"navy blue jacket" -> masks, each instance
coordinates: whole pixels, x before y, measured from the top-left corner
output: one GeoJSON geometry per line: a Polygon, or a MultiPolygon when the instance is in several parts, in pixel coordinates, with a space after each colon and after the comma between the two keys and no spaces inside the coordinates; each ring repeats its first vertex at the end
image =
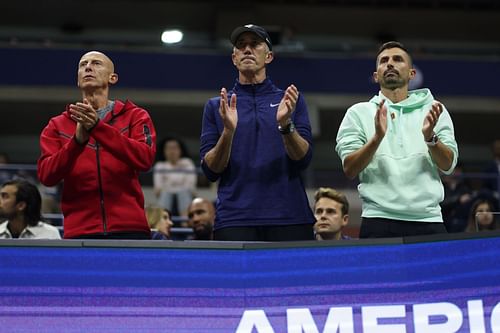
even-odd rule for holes
{"type": "Polygon", "coordinates": [[[260,84],[242,85],[237,82],[228,95],[237,94],[238,121],[233,141],[229,164],[221,174],[214,173],[204,162],[204,155],[215,146],[224,128],[219,112],[220,97],[211,98],[204,107],[200,152],[202,169],[210,181],[219,181],[216,208],[215,230],[226,227],[272,225],[288,225],[314,223],[314,219],[303,184],[301,173],[310,163],[312,156],[312,136],[306,103],[300,94],[292,119],[298,132],[309,144],[309,151],[300,161],[292,161],[286,153],[282,137],[278,130],[276,117],[277,107],[284,95],[284,91],[275,86],[268,78],[260,84]]]}

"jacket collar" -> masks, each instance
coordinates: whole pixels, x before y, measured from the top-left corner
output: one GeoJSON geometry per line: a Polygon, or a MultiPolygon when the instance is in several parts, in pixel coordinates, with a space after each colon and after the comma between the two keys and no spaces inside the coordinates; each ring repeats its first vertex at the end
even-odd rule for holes
{"type": "MultiPolygon", "coordinates": [[[[0,223],[0,238],[12,238],[12,234],[10,232],[8,228],[9,220],[6,220],[2,223],[0,223]]],[[[35,226],[26,225],[26,226],[20,234],[19,236],[20,238],[27,233],[32,235],[36,235],[36,233],[35,226]]]]}
{"type": "Polygon", "coordinates": [[[256,93],[264,93],[273,91],[274,87],[274,86],[270,79],[266,78],[265,80],[260,83],[256,84],[241,84],[237,79],[235,85],[233,88],[233,91],[238,94],[239,93],[255,94],[256,93]]]}

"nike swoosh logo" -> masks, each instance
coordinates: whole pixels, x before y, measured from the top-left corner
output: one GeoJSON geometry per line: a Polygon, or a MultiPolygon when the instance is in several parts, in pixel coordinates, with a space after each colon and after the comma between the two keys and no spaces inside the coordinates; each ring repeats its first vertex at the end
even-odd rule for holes
{"type": "Polygon", "coordinates": [[[279,105],[280,103],[275,104],[271,103],[270,102],[270,107],[275,107],[279,105]]]}

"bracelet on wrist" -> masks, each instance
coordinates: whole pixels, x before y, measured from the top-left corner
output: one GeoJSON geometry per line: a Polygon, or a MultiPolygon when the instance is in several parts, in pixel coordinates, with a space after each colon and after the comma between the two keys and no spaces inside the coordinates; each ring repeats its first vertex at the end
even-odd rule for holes
{"type": "Polygon", "coordinates": [[[438,136],[434,133],[431,137],[429,141],[426,140],[425,142],[427,145],[428,146],[433,147],[431,146],[436,146],[439,140],[438,136]]]}
{"type": "Polygon", "coordinates": [[[295,127],[293,122],[291,121],[286,125],[284,126],[278,125],[278,130],[282,135],[286,135],[294,132],[295,131],[295,127]]]}

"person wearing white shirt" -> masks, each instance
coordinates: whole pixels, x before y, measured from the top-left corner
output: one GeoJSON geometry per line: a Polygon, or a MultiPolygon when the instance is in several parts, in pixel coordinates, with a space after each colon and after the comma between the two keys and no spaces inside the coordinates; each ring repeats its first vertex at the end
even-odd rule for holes
{"type": "Polygon", "coordinates": [[[21,179],[16,179],[3,183],[0,192],[0,217],[6,220],[0,224],[0,239],[13,238],[50,239],[60,239],[61,237],[57,228],[41,221],[41,196],[37,187],[28,181],[21,179]]]}
{"type": "Polygon", "coordinates": [[[187,209],[193,197],[193,193],[196,189],[197,177],[195,165],[189,156],[186,148],[183,142],[173,137],[168,137],[159,145],[159,153],[161,157],[158,162],[154,165],[153,174],[153,179],[155,194],[158,199],[158,205],[178,215],[187,216],[187,209]],[[174,197],[177,201],[177,205],[174,208],[174,197]]]}

